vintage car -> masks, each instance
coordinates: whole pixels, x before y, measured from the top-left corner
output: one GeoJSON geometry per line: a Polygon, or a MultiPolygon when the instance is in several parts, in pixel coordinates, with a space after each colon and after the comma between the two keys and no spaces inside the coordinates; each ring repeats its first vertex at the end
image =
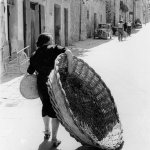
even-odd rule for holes
{"type": "Polygon", "coordinates": [[[139,29],[137,28],[142,28],[142,24],[140,20],[141,19],[136,19],[135,22],[135,28],[136,28],[139,29]]]}
{"type": "Polygon", "coordinates": [[[97,28],[94,33],[94,38],[105,39],[111,39],[112,37],[112,29],[110,24],[99,24],[97,28]]]}

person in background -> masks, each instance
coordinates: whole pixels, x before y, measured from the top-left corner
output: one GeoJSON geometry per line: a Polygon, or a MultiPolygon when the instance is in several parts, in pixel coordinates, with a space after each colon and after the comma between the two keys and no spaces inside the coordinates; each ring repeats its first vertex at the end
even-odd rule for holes
{"type": "Polygon", "coordinates": [[[124,31],[127,32],[127,22],[125,22],[124,25],[124,31]]]}
{"type": "Polygon", "coordinates": [[[118,40],[121,41],[123,40],[123,35],[124,29],[124,25],[122,20],[120,20],[120,22],[118,24],[118,40]]]}
{"type": "Polygon", "coordinates": [[[53,146],[57,147],[57,146],[62,142],[57,139],[57,134],[59,126],[59,121],[53,108],[52,109],[51,99],[53,99],[49,96],[48,91],[47,85],[48,77],[50,73],[54,68],[55,59],[56,59],[58,55],[62,53],[66,53],[67,54],[68,64],[68,73],[71,74],[72,70],[71,63],[72,65],[72,54],[70,50],[63,47],[57,45],[53,45],[53,36],[48,33],[43,33],[39,35],[37,43],[37,49],[30,59],[30,64],[27,70],[27,75],[32,74],[35,72],[37,73],[37,85],[39,96],[41,100],[42,104],[42,115],[45,129],[44,134],[44,140],[48,141],[51,135],[50,124],[50,120],[51,118],[52,137],[51,141],[52,139],[53,146]]]}
{"type": "Polygon", "coordinates": [[[131,33],[132,24],[130,20],[129,21],[127,24],[127,32],[130,37],[131,33]]]}

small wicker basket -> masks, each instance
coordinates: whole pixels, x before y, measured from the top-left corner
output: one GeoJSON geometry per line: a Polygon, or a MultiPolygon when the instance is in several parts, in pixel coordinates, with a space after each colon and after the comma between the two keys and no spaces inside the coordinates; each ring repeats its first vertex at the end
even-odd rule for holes
{"type": "Polygon", "coordinates": [[[51,73],[49,77],[48,84],[49,94],[53,97],[52,100],[53,106],[57,114],[58,118],[62,124],[70,134],[73,137],[78,141],[84,145],[88,145],[97,147],[103,149],[117,149],[123,146],[123,138],[122,134],[123,132],[121,124],[115,103],[110,91],[102,80],[100,76],[86,63],[83,60],[73,56],[73,71],[71,75],[68,74],[67,69],[67,63],[66,54],[62,54],[57,57],[55,64],[55,68],[51,73]]]}
{"type": "Polygon", "coordinates": [[[20,83],[20,92],[23,97],[27,99],[35,99],[39,97],[37,86],[37,77],[34,73],[33,75],[25,75],[22,79],[20,83]]]}

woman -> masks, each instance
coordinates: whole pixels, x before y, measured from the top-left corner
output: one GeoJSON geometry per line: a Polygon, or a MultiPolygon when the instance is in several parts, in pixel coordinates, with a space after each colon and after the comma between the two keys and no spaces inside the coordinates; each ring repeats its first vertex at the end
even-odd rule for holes
{"type": "Polygon", "coordinates": [[[39,37],[37,43],[36,43],[38,48],[37,49],[35,53],[31,56],[30,60],[30,64],[27,70],[27,71],[29,74],[33,74],[35,71],[37,74],[37,84],[39,96],[42,102],[42,115],[44,123],[45,128],[44,135],[45,133],[44,140],[48,140],[49,139],[51,134],[49,125],[50,119],[51,117],[52,119],[52,139],[53,145],[57,147],[61,142],[58,140],[57,139],[57,133],[59,126],[59,122],[56,116],[56,114],[52,107],[51,100],[51,98],[48,93],[47,83],[48,77],[50,73],[54,68],[55,59],[56,59],[58,55],[62,53],[66,53],[67,54],[68,64],[68,71],[71,75],[72,70],[71,67],[72,58],[72,54],[70,50],[66,49],[63,47],[57,45],[53,45],[53,39],[51,35],[47,33],[42,33],[39,37]]]}

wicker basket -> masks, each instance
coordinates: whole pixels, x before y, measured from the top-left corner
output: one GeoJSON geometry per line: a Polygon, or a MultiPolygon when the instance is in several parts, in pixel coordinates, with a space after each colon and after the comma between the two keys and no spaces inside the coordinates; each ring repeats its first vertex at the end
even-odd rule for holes
{"type": "Polygon", "coordinates": [[[24,98],[29,99],[35,99],[39,97],[38,91],[37,88],[37,76],[33,74],[34,75],[25,75],[21,81],[20,84],[20,92],[24,98]]]}
{"type": "Polygon", "coordinates": [[[67,69],[67,60],[65,54],[60,54],[57,58],[55,62],[55,67],[52,73],[50,74],[48,82],[49,93],[53,98],[53,106],[57,114],[58,118],[63,125],[73,138],[74,137],[78,142],[84,144],[97,147],[103,149],[117,149],[123,145],[123,141],[122,134],[123,130],[120,122],[115,103],[110,91],[102,80],[100,76],[86,63],[82,60],[74,56],[73,59],[73,71],[71,75],[68,74],[67,69]]]}

